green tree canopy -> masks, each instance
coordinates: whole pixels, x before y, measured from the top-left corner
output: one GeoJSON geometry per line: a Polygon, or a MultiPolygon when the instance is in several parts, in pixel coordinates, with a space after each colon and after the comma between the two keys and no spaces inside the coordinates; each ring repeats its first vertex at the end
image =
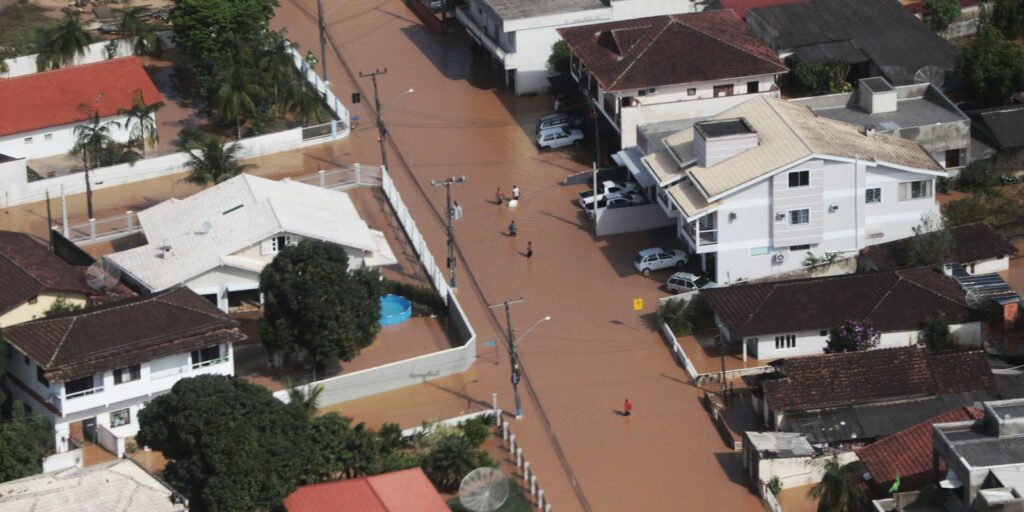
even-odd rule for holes
{"type": "Polygon", "coordinates": [[[982,26],[980,32],[966,47],[962,48],[957,56],[956,65],[956,73],[965,80],[970,91],[980,103],[988,105],[1002,105],[1015,93],[1024,88],[1024,50],[1016,47],[995,28],[991,26],[982,26]]]}
{"type": "Polygon", "coordinates": [[[194,73],[201,92],[205,95],[214,94],[219,88],[220,82],[217,78],[222,70],[229,66],[240,64],[246,56],[254,54],[261,46],[262,39],[268,30],[270,20],[279,4],[277,0],[175,0],[175,5],[170,18],[173,28],[176,47],[187,57],[189,69],[194,73]]]}
{"type": "MultiPolygon", "coordinates": [[[[54,444],[53,429],[40,414],[31,411],[20,401],[10,398],[6,403],[0,401],[3,406],[0,412],[0,482],[11,480],[42,472],[42,459],[53,452],[54,444]]],[[[0,349],[4,344],[0,342],[0,349]]]]}
{"type": "Polygon", "coordinates": [[[138,415],[141,427],[137,437],[138,443],[162,451],[169,461],[164,474],[165,479],[189,498],[191,509],[201,511],[240,511],[267,510],[280,505],[283,499],[296,488],[312,455],[309,421],[300,408],[288,406],[273,396],[266,388],[237,379],[215,374],[180,380],[168,394],[156,398],[138,415]]]}
{"type": "Polygon", "coordinates": [[[155,120],[155,113],[162,107],[164,103],[155,103],[148,106],[140,89],[136,90],[132,100],[132,105],[130,109],[118,109],[119,114],[126,116],[125,127],[130,132],[131,143],[140,147],[144,157],[147,145],[155,148],[159,140],[159,135],[155,120]]]}
{"type": "Polygon", "coordinates": [[[948,262],[955,252],[955,241],[949,231],[941,225],[936,215],[923,215],[921,224],[912,228],[914,235],[908,239],[906,262],[908,266],[920,266],[941,264],[948,262]]]}
{"type": "Polygon", "coordinates": [[[202,132],[191,132],[185,133],[187,128],[182,128],[180,137],[184,142],[185,148],[189,155],[189,159],[186,164],[189,174],[183,181],[201,186],[219,183],[238,175],[253,164],[241,164],[238,159],[238,152],[242,149],[237,142],[228,145],[218,136],[202,132]]]}
{"type": "Polygon", "coordinates": [[[84,55],[87,47],[92,41],[91,36],[83,28],[78,13],[68,12],[59,24],[40,33],[39,50],[36,61],[38,70],[42,71],[59,68],[71,64],[76,56],[84,55]]]}
{"type": "Polygon", "coordinates": [[[297,245],[284,248],[260,274],[260,291],[264,297],[264,313],[259,325],[262,342],[269,352],[290,354],[301,348],[309,353],[319,367],[328,361],[339,359],[349,361],[372,342],[380,328],[379,275],[375,272],[362,269],[349,269],[348,257],[343,248],[334,244],[306,239],[297,245]]]}
{"type": "Polygon", "coordinates": [[[1001,187],[984,190],[982,192],[951,201],[944,206],[943,215],[946,227],[950,228],[975,222],[984,222],[996,226],[1020,220],[1020,211],[1024,210],[1024,190],[1020,189],[1016,191],[1001,187]]]}
{"type": "Polygon", "coordinates": [[[136,6],[129,3],[120,10],[118,26],[118,35],[129,42],[135,55],[157,55],[163,50],[163,44],[153,27],[145,19],[151,10],[148,6],[136,6]]]}
{"type": "Polygon", "coordinates": [[[1024,37],[1024,4],[1019,0],[995,0],[992,8],[991,17],[993,25],[1002,32],[1006,38],[1013,39],[1024,37]]]}
{"type": "Polygon", "coordinates": [[[924,0],[924,7],[929,16],[929,21],[932,28],[936,30],[942,30],[946,28],[961,15],[961,6],[959,0],[924,0]]]}
{"type": "Polygon", "coordinates": [[[558,74],[567,74],[570,70],[570,51],[564,40],[559,40],[552,45],[552,51],[547,62],[549,68],[558,74]]]}
{"type": "Polygon", "coordinates": [[[822,480],[809,490],[808,496],[818,500],[817,511],[822,512],[858,512],[865,495],[854,479],[860,475],[859,463],[854,463],[842,465],[836,456],[834,456],[825,460],[824,465],[825,472],[822,480]]]}
{"type": "Polygon", "coordinates": [[[938,352],[946,351],[955,348],[955,341],[950,329],[949,323],[944,318],[932,318],[925,321],[919,335],[919,342],[925,344],[930,350],[938,352]]]}

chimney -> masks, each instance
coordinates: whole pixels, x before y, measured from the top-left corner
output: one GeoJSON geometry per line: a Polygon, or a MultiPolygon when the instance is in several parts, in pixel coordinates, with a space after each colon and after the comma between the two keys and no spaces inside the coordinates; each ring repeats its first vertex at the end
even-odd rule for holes
{"type": "Polygon", "coordinates": [[[758,134],[744,118],[732,118],[734,119],[713,120],[701,122],[694,125],[694,155],[698,161],[698,165],[702,167],[709,167],[739,154],[758,145],[758,134]]]}
{"type": "Polygon", "coordinates": [[[163,259],[168,259],[171,255],[172,249],[171,245],[163,245],[158,248],[158,256],[163,259]]]}
{"type": "Polygon", "coordinates": [[[883,77],[872,77],[859,80],[858,93],[858,103],[861,108],[869,114],[876,114],[892,112],[896,112],[898,100],[896,90],[883,77]]]}

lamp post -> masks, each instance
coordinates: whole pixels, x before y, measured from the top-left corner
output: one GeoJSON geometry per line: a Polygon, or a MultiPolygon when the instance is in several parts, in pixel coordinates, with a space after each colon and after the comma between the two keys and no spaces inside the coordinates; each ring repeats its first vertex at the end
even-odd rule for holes
{"type": "MultiPolygon", "coordinates": [[[[378,69],[371,73],[366,73],[360,72],[360,77],[369,77],[372,81],[374,93],[376,116],[379,134],[378,136],[380,145],[382,167],[388,168],[386,156],[385,141],[387,133],[382,114],[382,106],[380,101],[377,77],[381,75],[387,74],[387,67],[382,70],[378,69]]],[[[399,97],[415,92],[410,88],[391,101],[393,104],[399,97]]]]}
{"type": "Polygon", "coordinates": [[[545,316],[536,322],[524,332],[523,336],[517,341],[511,319],[510,306],[525,301],[521,298],[519,299],[506,299],[503,303],[488,305],[491,309],[502,307],[505,309],[507,329],[507,340],[511,366],[511,380],[514,392],[515,414],[516,419],[522,419],[522,413],[521,396],[519,390],[519,384],[521,376],[521,372],[517,350],[518,344],[535,328],[541,323],[551,319],[551,316],[545,316]]]}
{"type": "Polygon", "coordinates": [[[457,212],[452,208],[451,193],[451,184],[464,184],[466,180],[466,176],[456,177],[453,176],[442,180],[432,180],[431,184],[435,189],[439,186],[444,186],[446,190],[446,210],[447,232],[447,247],[448,251],[447,264],[450,275],[450,281],[449,285],[452,290],[457,290],[455,269],[456,271],[456,261],[453,220],[458,220],[461,216],[461,212],[457,212]]]}

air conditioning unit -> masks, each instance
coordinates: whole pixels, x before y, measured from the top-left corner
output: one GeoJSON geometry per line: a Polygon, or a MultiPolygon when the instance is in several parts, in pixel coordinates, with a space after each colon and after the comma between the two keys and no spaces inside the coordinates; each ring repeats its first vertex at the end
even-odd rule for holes
{"type": "Polygon", "coordinates": [[[782,263],[786,260],[787,254],[786,252],[776,252],[773,256],[773,261],[776,263],[782,263]]]}

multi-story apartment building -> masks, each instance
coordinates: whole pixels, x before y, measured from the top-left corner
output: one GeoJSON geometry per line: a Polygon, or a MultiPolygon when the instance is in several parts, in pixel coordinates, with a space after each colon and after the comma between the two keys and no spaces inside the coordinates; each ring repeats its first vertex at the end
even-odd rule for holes
{"type": "Polygon", "coordinates": [[[205,299],[186,288],[180,287],[151,295],[119,301],[15,325],[3,330],[7,344],[6,381],[12,394],[43,415],[55,427],[55,448],[58,453],[67,451],[79,434],[120,456],[124,454],[126,440],[139,432],[138,412],[153,398],[167,392],[180,379],[206,374],[234,375],[232,344],[246,339],[237,329],[238,324],[205,299]]]}

